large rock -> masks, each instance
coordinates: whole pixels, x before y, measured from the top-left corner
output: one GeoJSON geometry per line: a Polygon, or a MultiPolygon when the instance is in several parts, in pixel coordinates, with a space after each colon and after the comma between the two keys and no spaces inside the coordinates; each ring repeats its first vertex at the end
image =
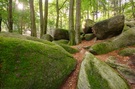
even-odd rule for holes
{"type": "Polygon", "coordinates": [[[105,63],[96,58],[95,57],[95,56],[87,52],[85,58],[82,63],[81,66],[81,67],[78,79],[77,89],[130,89],[126,81],[123,79],[122,78],[118,73],[105,63]]]}
{"type": "Polygon", "coordinates": [[[124,48],[123,50],[119,51],[119,53],[118,54],[122,56],[130,56],[135,54],[135,48],[124,48]]]}
{"type": "MultiPolygon", "coordinates": [[[[110,57],[106,60],[106,62],[107,64],[116,69],[117,69],[117,70],[128,82],[132,84],[135,83],[135,70],[134,70],[127,65],[126,64],[122,64],[119,62],[117,61],[119,61],[116,57],[112,56],[110,57]]],[[[131,60],[130,61],[131,63],[131,60]]]]}
{"type": "Polygon", "coordinates": [[[110,39],[106,41],[102,42],[92,45],[90,49],[88,50],[91,52],[95,54],[104,54],[117,49],[128,46],[132,46],[135,45],[135,29],[133,28],[128,29],[130,30],[125,31],[121,34],[119,36],[115,37],[112,39],[110,39]]]}
{"type": "Polygon", "coordinates": [[[69,40],[69,34],[68,30],[62,29],[57,29],[59,28],[55,29],[51,29],[50,34],[54,39],[55,40],[61,40],[62,39],[69,40]]]}
{"type": "Polygon", "coordinates": [[[97,23],[92,27],[93,31],[93,32],[96,36],[98,39],[104,39],[112,37],[118,35],[122,32],[124,25],[124,15],[119,15],[114,17],[113,17],[109,19],[102,21],[101,21],[97,23]]]}
{"type": "Polygon", "coordinates": [[[95,36],[92,32],[90,35],[90,32],[89,34],[85,34],[84,37],[86,41],[88,41],[92,40],[95,36]]]}
{"type": "Polygon", "coordinates": [[[131,28],[134,27],[135,27],[135,21],[133,20],[131,21],[125,21],[125,25],[131,28]]]}
{"type": "Polygon", "coordinates": [[[75,59],[66,51],[61,47],[53,43],[47,41],[39,40],[35,41],[25,40],[26,37],[21,36],[22,38],[23,39],[9,37],[0,36],[0,88],[3,89],[58,89],[61,85],[66,78],[67,80],[68,75],[74,70],[76,63],[75,59]]]}
{"type": "Polygon", "coordinates": [[[52,36],[48,34],[45,34],[40,38],[48,41],[53,41],[53,37],[52,36]]]}
{"type": "Polygon", "coordinates": [[[82,30],[84,34],[91,33],[92,33],[92,26],[96,23],[90,19],[87,19],[83,21],[82,26],[82,30]]]}

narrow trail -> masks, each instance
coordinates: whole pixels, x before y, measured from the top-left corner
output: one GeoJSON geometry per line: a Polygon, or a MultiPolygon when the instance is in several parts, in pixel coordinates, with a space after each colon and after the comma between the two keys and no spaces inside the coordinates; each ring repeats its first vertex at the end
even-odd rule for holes
{"type": "Polygon", "coordinates": [[[74,57],[77,61],[76,69],[72,72],[68,78],[63,85],[63,87],[62,85],[60,89],[76,89],[76,88],[78,77],[79,72],[81,64],[82,61],[85,53],[85,50],[83,49],[81,49],[81,51],[75,54],[73,54],[74,57]],[[79,56],[78,57],[78,55],[79,55],[79,56]]]}
{"type": "Polygon", "coordinates": [[[85,51],[84,47],[90,46],[98,42],[101,42],[99,41],[95,42],[95,39],[91,40],[93,41],[81,41],[83,42],[78,45],[72,47],[80,50],[78,51],[80,52],[73,54],[74,59],[75,58],[77,62],[77,64],[75,70],[70,74],[68,78],[65,82],[60,88],[61,89],[76,89],[77,82],[80,68],[81,64],[82,61],[85,55],[86,49],[85,51]]]}
{"type": "MultiPolygon", "coordinates": [[[[90,46],[96,43],[101,42],[101,40],[95,41],[95,39],[94,39],[90,41],[81,41],[83,42],[78,45],[72,47],[80,50],[78,51],[80,52],[73,54],[73,57],[77,60],[77,64],[75,70],[71,73],[67,79],[68,80],[65,80],[64,84],[59,88],[62,89],[76,89],[77,81],[78,81],[78,77],[80,69],[81,63],[85,55],[86,49],[85,51],[84,47],[90,46]]],[[[118,58],[119,63],[126,64],[128,63],[129,59],[129,57],[125,57],[121,56],[118,55],[118,50],[117,50],[110,52],[106,54],[100,55],[95,55],[95,56],[103,61],[104,61],[110,56],[114,56],[118,58]]],[[[131,87],[131,89],[135,89],[135,83],[131,84],[130,82],[129,84],[131,87]]],[[[135,66],[132,68],[135,69],[135,66]]]]}

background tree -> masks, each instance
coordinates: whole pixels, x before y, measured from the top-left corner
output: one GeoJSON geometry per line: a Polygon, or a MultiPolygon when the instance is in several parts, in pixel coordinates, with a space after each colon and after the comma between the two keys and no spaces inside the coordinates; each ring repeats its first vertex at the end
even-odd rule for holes
{"type": "Polygon", "coordinates": [[[56,21],[56,28],[60,27],[59,26],[59,22],[61,22],[59,20],[60,14],[59,14],[61,9],[62,9],[64,5],[67,1],[68,0],[65,0],[62,4],[60,8],[59,6],[59,2],[60,1],[56,0],[56,10],[57,14],[56,21]]]}
{"type": "Polygon", "coordinates": [[[1,13],[0,15],[0,31],[1,33],[1,29],[2,19],[1,13]]]}
{"type": "Polygon", "coordinates": [[[30,12],[31,24],[31,36],[37,37],[36,29],[35,18],[35,13],[34,9],[33,0],[29,0],[30,8],[30,12]]]}
{"type": "Polygon", "coordinates": [[[13,32],[13,24],[12,11],[12,0],[9,0],[8,15],[8,22],[9,28],[9,32],[13,32]]]}
{"type": "Polygon", "coordinates": [[[48,0],[45,0],[45,6],[44,10],[45,8],[44,15],[44,33],[45,35],[47,31],[47,27],[48,17],[48,0]]]}
{"type": "Polygon", "coordinates": [[[59,20],[59,4],[58,0],[56,0],[56,10],[57,14],[56,23],[56,28],[58,28],[59,20]]]}
{"type": "Polygon", "coordinates": [[[132,15],[134,19],[135,17],[135,5],[133,0],[130,0],[130,2],[132,6],[132,15]]]}
{"type": "Polygon", "coordinates": [[[44,28],[43,24],[44,26],[43,21],[43,9],[42,0],[39,0],[39,5],[40,17],[40,37],[42,37],[44,33],[43,29],[44,30],[43,26],[44,28]]]}
{"type": "Polygon", "coordinates": [[[76,0],[76,20],[75,33],[75,40],[76,44],[79,44],[80,42],[80,35],[81,21],[81,0],[76,0]]]}
{"type": "Polygon", "coordinates": [[[69,25],[70,39],[70,45],[74,45],[75,43],[75,36],[74,23],[74,0],[70,0],[69,13],[69,25]]]}

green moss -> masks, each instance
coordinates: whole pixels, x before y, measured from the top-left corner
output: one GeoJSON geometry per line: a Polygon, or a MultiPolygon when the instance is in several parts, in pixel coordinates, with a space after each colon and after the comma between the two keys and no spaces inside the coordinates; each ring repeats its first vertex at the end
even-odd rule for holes
{"type": "Polygon", "coordinates": [[[101,42],[103,43],[98,43],[90,47],[89,51],[94,54],[103,54],[111,51],[112,49],[112,45],[106,42],[101,42]]]}
{"type": "Polygon", "coordinates": [[[47,42],[44,41],[43,43],[39,42],[32,41],[14,38],[2,37],[0,37],[0,65],[2,66],[0,69],[0,88],[3,89],[57,89],[71,72],[75,67],[76,63],[76,62],[74,59],[70,54],[60,47],[52,43],[47,42]]]}
{"type": "Polygon", "coordinates": [[[2,32],[4,33],[0,33],[0,37],[4,37],[13,38],[21,39],[34,41],[39,42],[50,45],[56,45],[54,43],[41,39],[34,37],[28,36],[24,36],[16,33],[12,33],[2,32]]]}
{"type": "Polygon", "coordinates": [[[119,52],[118,54],[122,56],[130,56],[134,54],[135,54],[135,48],[126,48],[120,51],[119,52]]]}
{"type": "Polygon", "coordinates": [[[85,34],[84,38],[85,38],[86,41],[88,41],[92,40],[95,36],[94,34],[85,34]]]}
{"type": "Polygon", "coordinates": [[[60,43],[55,43],[62,47],[68,52],[72,54],[79,52],[77,49],[73,48],[68,45],[60,43]]]}
{"type": "Polygon", "coordinates": [[[123,79],[122,78],[118,73],[105,63],[106,62],[101,61],[98,59],[93,55],[92,54],[87,52],[85,57],[81,65],[80,72],[79,71],[79,76],[78,80],[77,89],[130,89],[126,81],[123,79]]]}
{"type": "Polygon", "coordinates": [[[57,40],[56,42],[56,40],[52,42],[57,43],[68,44],[70,42],[67,40],[57,40]]]}
{"type": "Polygon", "coordinates": [[[124,32],[120,35],[112,39],[102,42],[95,44],[91,46],[90,51],[90,52],[94,53],[93,52],[96,54],[104,54],[109,52],[123,47],[135,45],[135,30],[131,28],[131,29],[128,30],[124,32]]]}

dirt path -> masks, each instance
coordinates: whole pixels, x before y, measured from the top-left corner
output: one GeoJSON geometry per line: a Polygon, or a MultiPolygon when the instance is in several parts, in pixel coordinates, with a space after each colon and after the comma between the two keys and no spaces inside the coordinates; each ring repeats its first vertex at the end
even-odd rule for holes
{"type": "MultiPolygon", "coordinates": [[[[70,75],[63,85],[62,85],[60,89],[76,89],[76,88],[78,77],[79,72],[81,63],[83,59],[83,58],[85,55],[86,50],[82,48],[89,46],[90,46],[96,43],[100,42],[102,41],[95,41],[94,39],[90,41],[84,41],[80,44],[73,47],[76,48],[80,50],[78,53],[74,54],[73,55],[76,60],[77,60],[77,64],[76,68],[70,75]]],[[[116,51],[110,52],[106,54],[100,55],[96,55],[96,57],[102,60],[103,61],[104,61],[110,56],[114,56],[118,58],[120,63],[125,64],[127,64],[129,60],[129,57],[124,57],[117,55],[118,51],[117,49],[116,51]]],[[[131,89],[135,89],[135,84],[131,84],[129,83],[131,87],[131,89]]],[[[133,67],[134,69],[135,67],[135,66],[133,67]]]]}
{"type": "Polygon", "coordinates": [[[64,85],[59,89],[76,89],[77,79],[78,81],[78,76],[80,68],[81,63],[84,56],[85,51],[83,48],[81,51],[73,55],[76,60],[77,60],[77,64],[76,68],[65,82],[64,85]]]}

